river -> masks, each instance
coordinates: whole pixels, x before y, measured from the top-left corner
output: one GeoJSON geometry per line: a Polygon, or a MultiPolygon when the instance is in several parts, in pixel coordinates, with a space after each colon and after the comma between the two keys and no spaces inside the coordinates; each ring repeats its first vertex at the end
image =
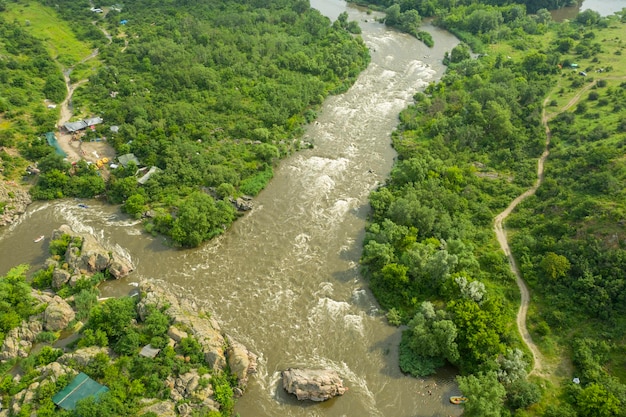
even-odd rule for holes
{"type": "Polygon", "coordinates": [[[237,401],[236,410],[242,417],[319,416],[442,417],[461,414],[461,409],[448,403],[448,396],[457,393],[452,370],[443,371],[433,379],[414,379],[399,372],[397,350],[401,331],[388,325],[360,274],[358,264],[368,208],[368,194],[388,176],[395,154],[390,145],[390,133],[397,124],[397,114],[410,103],[413,93],[443,75],[442,56],[456,45],[457,40],[447,32],[428,26],[436,45],[432,50],[411,37],[388,29],[374,21],[374,16],[337,0],[314,0],[311,4],[333,19],[343,11],[362,25],[364,40],[371,50],[372,62],[347,93],[326,99],[317,121],[306,129],[305,138],[316,146],[283,160],[272,182],[254,201],[255,209],[239,220],[221,237],[194,250],[175,250],[165,246],[163,238],[144,234],[139,223],[120,214],[119,208],[93,201],[83,201],[89,208],[80,208],[76,199],[33,204],[20,222],[0,231],[0,275],[16,264],[24,262],[37,266],[43,262],[48,241],[33,243],[34,238],[66,222],[78,231],[92,233],[114,250],[131,258],[138,269],[126,279],[102,285],[103,296],[126,294],[132,288],[128,283],[146,278],[158,279],[175,292],[194,296],[207,302],[221,325],[260,356],[259,373],[253,377],[245,396],[237,401]],[[301,403],[284,393],[279,384],[280,370],[295,366],[337,369],[350,390],[343,396],[321,404],[301,403]]]}
{"type": "Polygon", "coordinates": [[[574,19],[579,12],[589,9],[597,12],[602,16],[609,16],[621,10],[626,7],[626,0],[583,0],[581,3],[575,6],[562,8],[551,12],[552,16],[554,20],[560,22],[566,19],[574,19]]]}

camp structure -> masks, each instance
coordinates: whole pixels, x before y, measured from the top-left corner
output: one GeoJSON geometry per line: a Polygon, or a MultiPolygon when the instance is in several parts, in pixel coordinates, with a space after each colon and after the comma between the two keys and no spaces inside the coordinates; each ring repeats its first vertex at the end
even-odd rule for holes
{"type": "Polygon", "coordinates": [[[95,118],[90,118],[74,122],[70,122],[63,124],[63,126],[67,132],[72,133],[82,130],[95,125],[103,123],[103,119],[99,117],[93,117],[95,118]]]}
{"type": "Polygon", "coordinates": [[[52,400],[57,406],[66,410],[74,410],[78,401],[91,396],[95,396],[96,398],[110,389],[98,383],[85,374],[81,372],[64,388],[53,397],[52,400]]]}
{"type": "Polygon", "coordinates": [[[154,358],[157,356],[161,349],[155,348],[154,348],[149,344],[142,348],[139,354],[142,356],[149,358],[154,358]]]}
{"type": "Polygon", "coordinates": [[[151,176],[157,173],[161,172],[161,169],[155,166],[152,166],[149,170],[143,169],[138,170],[138,173],[143,174],[140,178],[136,179],[138,183],[143,185],[144,184],[149,180],[151,176]]]}
{"type": "Polygon", "coordinates": [[[135,163],[134,164],[138,166],[140,164],[139,161],[136,156],[132,153],[128,153],[120,156],[117,158],[120,164],[125,168],[126,168],[131,161],[135,163]]]}
{"type": "Polygon", "coordinates": [[[55,148],[55,152],[59,155],[63,157],[66,157],[67,155],[63,150],[57,140],[54,133],[52,132],[47,132],[45,135],[48,144],[53,147],[55,148]]]}

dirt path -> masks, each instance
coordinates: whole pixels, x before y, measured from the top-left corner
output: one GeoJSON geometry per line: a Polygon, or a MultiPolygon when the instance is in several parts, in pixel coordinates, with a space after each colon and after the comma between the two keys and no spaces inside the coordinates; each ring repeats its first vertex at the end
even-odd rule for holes
{"type": "MultiPolygon", "coordinates": [[[[61,104],[59,119],[57,123],[58,131],[54,134],[61,148],[66,154],[69,162],[75,162],[84,159],[94,162],[101,157],[106,156],[111,160],[114,155],[113,149],[101,142],[96,144],[84,144],[72,135],[61,130],[64,124],[68,122],[73,116],[72,101],[72,97],[76,88],[88,82],[88,79],[83,79],[72,84],[70,76],[73,66],[63,70],[64,79],[66,84],[67,94],[65,99],[61,104]]],[[[99,54],[99,49],[96,48],[86,57],[82,59],[79,63],[83,63],[91,59],[96,58],[99,54]]],[[[112,37],[104,28],[98,27],[104,34],[108,40],[109,45],[112,41],[112,37]]],[[[96,27],[96,21],[92,22],[96,27]]]]}
{"type": "MultiPolygon", "coordinates": [[[[515,274],[517,284],[519,288],[521,297],[520,307],[517,314],[516,320],[519,331],[525,343],[530,350],[533,356],[533,366],[530,374],[541,374],[545,364],[541,354],[537,346],[533,341],[526,324],[526,319],[530,298],[529,290],[523,279],[518,266],[513,256],[509,245],[507,239],[506,231],[503,225],[504,221],[516,207],[519,204],[528,197],[534,194],[543,181],[544,177],[544,164],[549,155],[549,148],[551,140],[551,134],[548,123],[554,116],[568,110],[578,102],[584,93],[596,85],[597,80],[586,85],[577,92],[567,104],[554,114],[548,114],[546,110],[549,99],[549,95],[544,101],[542,107],[542,123],[545,128],[546,139],[544,151],[538,160],[537,171],[537,179],[534,185],[512,201],[506,209],[495,217],[494,222],[494,230],[501,248],[508,258],[512,272],[515,274]]],[[[626,77],[608,77],[604,80],[626,79],[626,77]]]]}
{"type": "Polygon", "coordinates": [[[540,373],[543,366],[543,362],[541,354],[537,346],[533,341],[526,324],[526,319],[530,298],[529,290],[522,278],[521,273],[514,258],[507,240],[506,232],[503,226],[504,221],[516,207],[520,203],[528,197],[534,194],[543,181],[544,175],[544,165],[545,161],[549,155],[549,146],[551,137],[547,122],[548,118],[545,112],[545,108],[547,103],[547,98],[543,104],[542,123],[544,124],[546,133],[546,142],[545,149],[538,161],[537,175],[537,179],[534,185],[512,201],[506,209],[495,217],[494,224],[494,230],[496,234],[498,242],[508,259],[512,270],[515,275],[517,284],[519,288],[521,297],[520,307],[517,314],[516,320],[519,331],[524,341],[530,350],[533,356],[533,367],[530,374],[536,373],[540,373]]]}

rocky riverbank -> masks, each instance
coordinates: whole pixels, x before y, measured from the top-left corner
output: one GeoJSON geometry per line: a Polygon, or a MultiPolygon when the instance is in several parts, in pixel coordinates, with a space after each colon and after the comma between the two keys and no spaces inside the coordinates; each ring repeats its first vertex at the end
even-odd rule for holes
{"type": "MultiPolygon", "coordinates": [[[[158,395],[140,399],[136,415],[151,413],[161,416],[190,416],[222,411],[224,400],[222,387],[212,385],[213,376],[228,375],[233,396],[242,396],[250,375],[256,372],[256,356],[221,329],[217,321],[195,300],[188,297],[180,298],[152,281],[141,282],[135,295],[138,299],[133,305],[135,317],[126,327],[139,334],[148,323],[154,324],[150,317],[155,310],[167,318],[163,334],[157,335],[164,344],[157,349],[137,347],[120,354],[119,340],[110,339],[94,344],[80,342],[90,332],[97,332],[88,318],[77,320],[81,315],[81,293],[72,289],[87,288],[84,280],[89,280],[94,273],[105,272],[119,278],[131,272],[133,267],[129,261],[117,259],[103,248],[93,237],[74,233],[65,225],[53,233],[53,242],[69,241],[65,256],[54,255],[46,261],[47,271],[51,276],[49,288],[43,290],[31,289],[30,300],[36,313],[7,333],[0,348],[0,363],[13,370],[4,374],[4,379],[11,375],[12,383],[1,389],[3,410],[0,417],[19,415],[26,409],[32,414],[46,406],[41,400],[43,393],[54,394],[81,372],[106,384],[106,379],[94,372],[103,360],[107,361],[107,368],[118,366],[118,361],[145,361],[146,351],[158,352],[152,360],[156,363],[163,354],[173,363],[178,364],[177,370],[158,380],[158,395]],[[41,357],[44,351],[53,360],[47,361],[41,357]],[[28,361],[36,363],[28,372],[28,361]]],[[[96,302],[91,311],[105,305],[96,302]]]]}
{"type": "Polygon", "coordinates": [[[32,201],[31,197],[27,189],[11,181],[0,181],[0,226],[6,226],[16,221],[22,213],[23,214],[28,206],[32,201]]]}

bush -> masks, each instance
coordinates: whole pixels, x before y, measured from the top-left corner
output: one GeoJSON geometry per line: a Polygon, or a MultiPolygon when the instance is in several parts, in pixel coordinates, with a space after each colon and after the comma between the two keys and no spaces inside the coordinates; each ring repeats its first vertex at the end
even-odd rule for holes
{"type": "Polygon", "coordinates": [[[541,394],[539,387],[533,383],[523,379],[518,379],[507,388],[507,402],[510,408],[515,409],[519,409],[526,408],[540,400],[541,394]]]}
{"type": "Polygon", "coordinates": [[[64,256],[71,241],[72,237],[68,234],[64,234],[58,239],[52,240],[50,243],[49,250],[52,255],[57,255],[62,257],[64,256]]]}
{"type": "Polygon", "coordinates": [[[225,417],[231,417],[234,407],[233,392],[226,374],[221,373],[217,375],[214,375],[211,379],[211,383],[214,389],[214,395],[215,401],[219,403],[220,407],[221,415],[225,417]]]}

